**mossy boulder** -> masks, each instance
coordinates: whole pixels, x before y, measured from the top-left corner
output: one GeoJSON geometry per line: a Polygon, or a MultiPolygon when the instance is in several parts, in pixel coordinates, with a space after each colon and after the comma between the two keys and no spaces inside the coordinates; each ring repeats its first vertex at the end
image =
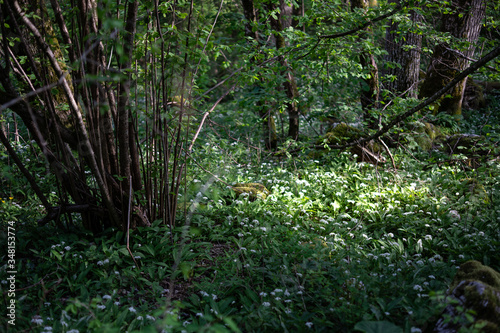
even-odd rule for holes
{"type": "Polygon", "coordinates": [[[468,156],[474,154],[478,154],[483,155],[485,149],[483,144],[484,138],[483,136],[472,134],[455,134],[448,137],[445,142],[445,147],[446,151],[450,154],[456,154],[460,153],[468,156]]]}
{"type": "Polygon", "coordinates": [[[451,289],[457,286],[461,281],[468,280],[475,280],[480,281],[500,291],[500,273],[496,271],[490,267],[482,264],[478,261],[472,260],[466,262],[462,264],[457,272],[453,281],[451,285],[451,289]]]}
{"type": "Polygon", "coordinates": [[[473,109],[477,110],[486,107],[486,100],[484,94],[484,88],[479,84],[469,77],[467,81],[464,93],[463,102],[463,108],[468,109],[473,109]]]}
{"type": "Polygon", "coordinates": [[[450,287],[448,298],[450,302],[443,312],[441,317],[436,324],[434,332],[445,332],[472,331],[491,333],[496,333],[500,332],[500,273],[487,266],[483,265],[477,261],[468,261],[461,265],[450,287]]]}
{"type": "Polygon", "coordinates": [[[348,142],[359,139],[363,136],[363,132],[359,129],[351,125],[344,123],[338,123],[329,130],[323,137],[320,144],[326,141],[327,144],[340,144],[348,142]]]}
{"type": "Polygon", "coordinates": [[[413,130],[417,133],[413,136],[415,141],[419,146],[423,150],[428,151],[432,149],[436,146],[441,144],[445,139],[445,137],[439,127],[431,123],[426,122],[424,123],[417,122],[412,124],[413,130]]]}
{"type": "MultiPolygon", "coordinates": [[[[338,123],[333,126],[323,137],[317,144],[325,144],[340,145],[358,140],[363,137],[366,133],[352,125],[344,123],[338,123]]],[[[368,162],[373,164],[384,163],[386,159],[379,154],[382,150],[380,145],[372,141],[371,141],[362,145],[356,145],[348,149],[353,153],[357,155],[358,162],[368,162]]]]}
{"type": "Polygon", "coordinates": [[[257,199],[265,199],[271,193],[263,184],[257,183],[237,183],[232,186],[232,190],[235,192],[238,197],[242,195],[247,195],[250,201],[253,201],[257,199]]]}

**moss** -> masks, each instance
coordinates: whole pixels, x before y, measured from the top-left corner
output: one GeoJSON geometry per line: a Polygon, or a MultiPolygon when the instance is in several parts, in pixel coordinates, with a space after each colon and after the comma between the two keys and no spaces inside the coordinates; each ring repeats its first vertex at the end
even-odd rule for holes
{"type": "Polygon", "coordinates": [[[461,265],[452,283],[451,288],[456,287],[460,281],[467,280],[475,280],[483,282],[488,285],[499,290],[500,290],[500,274],[491,268],[487,266],[481,264],[480,262],[472,260],[473,261],[468,261],[461,265]]]}
{"type": "MultiPolygon", "coordinates": [[[[345,123],[338,123],[327,132],[321,139],[317,141],[318,145],[328,144],[341,145],[347,143],[352,142],[361,138],[366,134],[361,130],[355,127],[345,123]]],[[[374,164],[383,163],[386,159],[379,155],[383,150],[381,145],[373,141],[367,143],[362,145],[355,145],[348,149],[352,154],[356,154],[358,162],[368,162],[374,164]]]]}
{"type": "Polygon", "coordinates": [[[481,141],[485,138],[479,135],[469,134],[456,134],[447,138],[445,144],[448,153],[463,153],[466,155],[473,153],[476,150],[480,150],[482,147],[481,141]]]}
{"type": "MultiPolygon", "coordinates": [[[[339,123],[331,129],[324,135],[323,139],[329,144],[340,144],[352,141],[358,139],[363,136],[363,132],[360,130],[352,126],[345,123],[339,123]]],[[[323,140],[320,141],[323,143],[323,140]]]]}
{"type": "Polygon", "coordinates": [[[470,78],[468,78],[464,94],[463,101],[463,107],[470,109],[480,109],[486,107],[486,100],[483,91],[483,87],[470,78]]]}
{"type": "Polygon", "coordinates": [[[440,127],[436,126],[433,124],[427,122],[425,123],[424,124],[424,130],[425,132],[433,142],[442,138],[444,139],[444,135],[441,132],[441,131],[440,127]]]}
{"type": "Polygon", "coordinates": [[[477,261],[469,261],[461,265],[450,287],[449,296],[452,300],[445,309],[442,318],[438,321],[434,330],[436,332],[454,332],[473,328],[480,332],[500,332],[500,274],[491,268],[482,264],[477,261]],[[473,321],[467,319],[466,314],[473,315],[473,321]]]}
{"type": "Polygon", "coordinates": [[[422,150],[428,151],[435,147],[440,145],[446,138],[442,131],[440,127],[428,122],[423,123],[419,122],[414,123],[410,124],[410,130],[414,131],[413,138],[418,145],[422,150]]]}
{"type": "Polygon", "coordinates": [[[423,133],[427,136],[430,142],[430,148],[429,146],[427,150],[429,150],[436,146],[440,145],[445,139],[446,138],[444,134],[442,132],[441,127],[440,127],[428,122],[423,123],[422,133],[423,133]]]}
{"type": "Polygon", "coordinates": [[[429,151],[431,150],[433,146],[433,142],[427,135],[423,134],[419,134],[414,138],[416,143],[417,143],[420,148],[425,151],[429,151]]]}
{"type": "Polygon", "coordinates": [[[233,191],[239,196],[243,194],[248,194],[249,198],[249,200],[253,201],[257,199],[266,199],[266,198],[271,192],[263,185],[259,183],[238,183],[233,186],[232,187],[233,191]]]}

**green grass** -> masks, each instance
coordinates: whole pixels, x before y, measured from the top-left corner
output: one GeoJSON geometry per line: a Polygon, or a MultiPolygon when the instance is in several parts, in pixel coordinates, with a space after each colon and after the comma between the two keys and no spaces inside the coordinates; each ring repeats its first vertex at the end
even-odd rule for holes
{"type": "MultiPolygon", "coordinates": [[[[415,159],[400,151],[393,150],[398,170],[356,162],[350,153],[330,152],[317,161],[298,156],[281,160],[265,158],[251,165],[228,164],[218,170],[218,176],[228,182],[262,182],[273,192],[267,199],[250,202],[244,198],[235,198],[225,185],[202,173],[196,174],[188,196],[198,203],[184,217],[181,213],[171,244],[169,229],[157,221],[152,228],[131,231],[130,248],[138,267],[129,254],[122,233],[111,230],[98,239],[74,226],[65,230],[49,225],[37,227],[25,207],[32,211],[34,206],[28,199],[19,205],[14,198],[1,203],[0,215],[16,224],[17,302],[16,329],[37,332],[120,332],[137,330],[175,332],[283,331],[296,332],[321,331],[349,332],[361,321],[391,322],[409,333],[430,328],[444,306],[442,296],[460,264],[473,258],[498,269],[500,202],[498,197],[500,172],[498,163],[492,162],[479,169],[468,171],[459,165],[425,163],[420,155],[415,159]]],[[[206,146],[201,163],[211,164],[222,148],[206,146]]],[[[7,292],[6,266],[1,266],[0,293],[7,292]]]]}

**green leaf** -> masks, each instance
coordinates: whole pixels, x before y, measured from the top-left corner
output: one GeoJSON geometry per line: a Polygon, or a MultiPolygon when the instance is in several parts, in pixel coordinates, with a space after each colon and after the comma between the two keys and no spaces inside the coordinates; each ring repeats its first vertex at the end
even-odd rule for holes
{"type": "Polygon", "coordinates": [[[354,328],[356,330],[367,333],[403,333],[404,330],[390,322],[386,321],[361,321],[356,324],[354,328]]]}
{"type": "Polygon", "coordinates": [[[60,253],[53,249],[52,248],[51,252],[58,260],[62,260],[62,257],[60,253]]]}
{"type": "Polygon", "coordinates": [[[232,319],[228,317],[224,317],[224,319],[223,319],[226,325],[234,332],[241,332],[237,325],[232,319]]]}
{"type": "Polygon", "coordinates": [[[126,247],[122,247],[118,249],[117,252],[122,253],[124,255],[129,256],[130,254],[127,249],[126,247]]]}
{"type": "Polygon", "coordinates": [[[153,256],[155,255],[155,252],[152,246],[148,245],[146,245],[142,247],[143,250],[153,256]]]}

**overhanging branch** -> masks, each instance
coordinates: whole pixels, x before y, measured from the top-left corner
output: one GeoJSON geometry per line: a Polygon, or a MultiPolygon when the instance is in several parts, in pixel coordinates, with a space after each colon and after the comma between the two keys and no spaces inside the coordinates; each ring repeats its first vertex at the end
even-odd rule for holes
{"type": "Polygon", "coordinates": [[[314,50],[318,47],[321,41],[327,39],[333,39],[342,37],[350,35],[362,30],[371,25],[379,21],[381,21],[393,15],[399,11],[409,3],[405,2],[402,4],[398,3],[394,9],[390,12],[368,21],[353,29],[343,32],[334,34],[326,35],[322,35],[318,36],[316,42],[310,49],[307,53],[297,58],[297,61],[309,55],[314,50]]]}
{"type": "MultiPolygon", "coordinates": [[[[372,135],[343,145],[327,145],[333,149],[341,149],[361,144],[380,137],[387,132],[398,123],[402,121],[436,101],[449,90],[462,80],[479,69],[484,66],[490,61],[494,59],[500,55],[500,46],[498,46],[485,56],[460,73],[446,85],[431,96],[426,99],[416,106],[406,112],[403,113],[396,116],[389,122],[382,126],[382,128],[372,135]]],[[[325,145],[316,145],[315,148],[321,148],[325,145]]]]}
{"type": "Polygon", "coordinates": [[[402,3],[404,4],[398,3],[396,6],[393,10],[385,14],[368,21],[365,22],[359,26],[351,30],[339,33],[327,35],[322,35],[318,36],[318,38],[323,39],[333,39],[353,34],[364,29],[372,24],[385,19],[393,15],[399,11],[405,6],[407,5],[407,2],[402,3]]]}

